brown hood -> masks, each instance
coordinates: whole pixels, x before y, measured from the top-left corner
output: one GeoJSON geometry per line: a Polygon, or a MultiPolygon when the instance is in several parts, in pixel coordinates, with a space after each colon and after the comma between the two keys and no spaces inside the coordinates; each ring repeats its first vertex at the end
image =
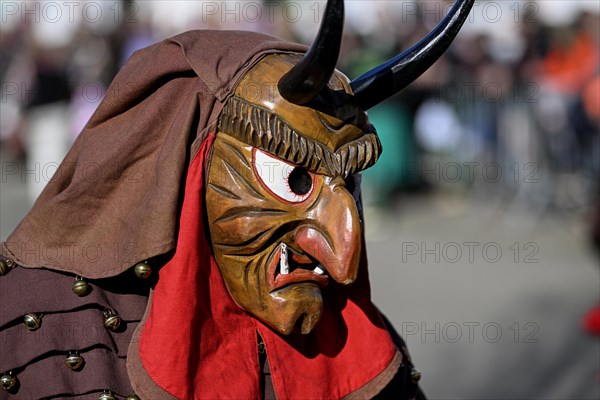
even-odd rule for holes
{"type": "Polygon", "coordinates": [[[189,161],[209,132],[213,131],[224,103],[246,71],[265,54],[277,52],[304,52],[307,48],[258,33],[228,31],[190,31],[136,52],[113,81],[103,101],[80,135],[54,176],[28,214],[2,246],[1,252],[23,267],[34,268],[44,267],[76,274],[89,278],[102,278],[117,275],[139,262],[170,251],[175,247],[176,226],[186,172],[189,161]]]}

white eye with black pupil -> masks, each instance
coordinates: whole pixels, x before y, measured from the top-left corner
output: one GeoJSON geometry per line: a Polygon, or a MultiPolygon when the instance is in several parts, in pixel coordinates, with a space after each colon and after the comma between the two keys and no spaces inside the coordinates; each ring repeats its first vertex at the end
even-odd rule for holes
{"type": "Polygon", "coordinates": [[[292,165],[280,159],[274,157],[258,149],[255,149],[253,161],[255,172],[261,182],[271,193],[284,200],[289,202],[298,203],[307,199],[311,194],[313,187],[312,175],[304,168],[292,165]]]}

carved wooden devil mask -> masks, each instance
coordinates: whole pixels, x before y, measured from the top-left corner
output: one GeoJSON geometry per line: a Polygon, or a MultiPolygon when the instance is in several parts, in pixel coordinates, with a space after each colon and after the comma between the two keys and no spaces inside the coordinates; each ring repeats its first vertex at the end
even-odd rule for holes
{"type": "Polygon", "coordinates": [[[376,163],[382,148],[364,111],[404,88],[424,71],[445,51],[466,18],[472,1],[458,2],[445,20],[424,40],[396,58],[351,82],[335,68],[340,46],[343,22],[343,1],[329,1],[317,39],[306,55],[287,53],[267,55],[245,74],[223,109],[208,168],[206,192],[207,213],[214,255],[229,293],[239,306],[282,334],[290,334],[296,327],[302,333],[309,333],[319,321],[324,306],[322,292],[330,285],[349,285],[356,279],[361,255],[362,229],[359,200],[358,173],[376,163]]]}
{"type": "MultiPolygon", "coordinates": [[[[318,321],[323,307],[321,293],[332,280],[340,284],[350,284],[356,277],[361,249],[361,227],[355,188],[355,173],[373,164],[380,153],[380,145],[376,134],[368,129],[364,112],[357,108],[350,123],[309,107],[299,106],[285,100],[268,80],[280,77],[302,57],[300,55],[268,55],[245,76],[223,111],[217,136],[214,143],[206,193],[208,218],[215,257],[231,295],[240,306],[282,333],[289,334],[297,323],[303,333],[309,333],[318,321]]],[[[348,80],[342,75],[335,72],[327,89],[334,95],[349,92],[348,80]]]]}

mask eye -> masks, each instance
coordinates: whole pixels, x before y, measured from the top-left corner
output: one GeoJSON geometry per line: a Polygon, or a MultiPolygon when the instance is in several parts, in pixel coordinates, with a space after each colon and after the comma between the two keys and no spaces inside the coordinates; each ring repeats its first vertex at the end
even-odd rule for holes
{"type": "Polygon", "coordinates": [[[258,149],[255,149],[253,162],[255,172],[262,184],[271,192],[278,197],[289,202],[298,203],[307,199],[312,192],[313,186],[313,182],[311,174],[304,168],[292,165],[268,154],[258,149]]]}

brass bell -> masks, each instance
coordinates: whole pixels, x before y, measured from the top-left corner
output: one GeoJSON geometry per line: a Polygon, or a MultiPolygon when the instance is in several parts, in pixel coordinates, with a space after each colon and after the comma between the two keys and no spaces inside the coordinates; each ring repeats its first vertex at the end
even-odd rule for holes
{"type": "Polygon", "coordinates": [[[417,383],[420,381],[422,375],[420,371],[417,369],[413,367],[411,370],[411,379],[412,383],[416,384],[417,383]]]}
{"type": "Polygon", "coordinates": [[[4,276],[5,275],[14,267],[14,263],[12,260],[8,259],[4,260],[5,259],[0,259],[0,276],[4,276]]]}
{"type": "Polygon", "coordinates": [[[104,313],[104,327],[112,331],[116,331],[120,326],[121,322],[121,319],[119,315],[110,310],[106,310],[104,313]]]}
{"type": "Polygon", "coordinates": [[[17,381],[16,377],[12,376],[12,372],[8,372],[10,373],[3,374],[0,378],[0,386],[1,386],[3,390],[9,391],[16,386],[17,382],[17,381]]]}
{"type": "Polygon", "coordinates": [[[77,295],[81,297],[87,296],[91,291],[91,286],[81,277],[77,276],[75,282],[72,287],[72,291],[77,295]]]}
{"type": "Polygon", "coordinates": [[[29,331],[34,331],[40,328],[42,320],[41,321],[42,314],[29,313],[24,316],[24,320],[23,322],[29,331]]]}
{"type": "Polygon", "coordinates": [[[145,261],[139,263],[135,265],[134,270],[135,273],[138,278],[142,279],[146,279],[150,276],[152,272],[152,268],[151,267],[147,261],[145,261]]]}
{"type": "Polygon", "coordinates": [[[80,369],[81,369],[85,362],[84,358],[80,355],[79,355],[77,351],[73,351],[75,352],[70,352],[68,356],[65,358],[65,362],[68,367],[72,370],[76,371],[80,369]]]}
{"type": "Polygon", "coordinates": [[[130,395],[125,399],[128,400],[140,400],[140,399],[136,394],[132,394],[130,395]]]}
{"type": "Polygon", "coordinates": [[[105,390],[98,398],[98,400],[116,400],[116,399],[112,393],[112,392],[105,390]]]}

